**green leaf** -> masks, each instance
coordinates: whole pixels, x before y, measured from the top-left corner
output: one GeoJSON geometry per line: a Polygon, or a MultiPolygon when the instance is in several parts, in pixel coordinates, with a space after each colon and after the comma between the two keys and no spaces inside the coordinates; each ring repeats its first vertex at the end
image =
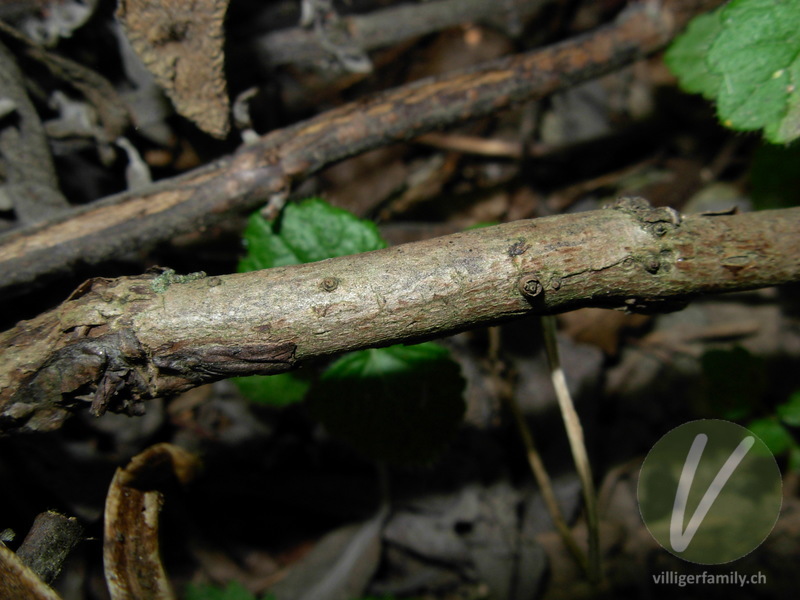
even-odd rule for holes
{"type": "Polygon", "coordinates": [[[760,438],[774,455],[779,455],[789,450],[794,444],[794,440],[790,433],[774,416],[753,420],[746,427],[760,438]]]}
{"type": "Polygon", "coordinates": [[[238,272],[246,272],[293,264],[297,263],[296,257],[278,234],[274,230],[273,222],[265,220],[257,211],[251,215],[243,235],[243,241],[248,253],[239,261],[238,272]]]}
{"type": "Polygon", "coordinates": [[[704,17],[698,26],[695,22],[674,44],[668,53],[668,64],[679,78],[682,87],[715,100],[719,119],[730,128],[743,131],[763,129],[765,138],[775,144],[787,143],[800,136],[800,36],[800,3],[781,0],[735,0],[704,17]]]}
{"type": "Polygon", "coordinates": [[[776,413],[779,419],[784,423],[793,427],[800,427],[800,390],[796,390],[787,401],[776,408],[776,413]]]}
{"type": "Polygon", "coordinates": [[[267,221],[257,212],[250,217],[244,236],[247,254],[239,263],[240,272],[311,262],[384,248],[386,244],[374,223],[360,219],[345,210],[334,207],[319,198],[310,198],[300,202],[287,205],[278,221],[274,222],[267,221]]]}
{"type": "Polygon", "coordinates": [[[800,82],[800,4],[778,0],[735,0],[722,9],[723,29],[709,50],[708,61],[711,69],[721,75],[723,80],[718,89],[718,114],[724,124],[736,130],[753,130],[763,128],[766,138],[773,143],[786,143],[800,135],[796,113],[800,95],[797,87],[800,82]]]}
{"type": "Polygon", "coordinates": [[[296,372],[264,376],[258,375],[246,377],[233,378],[232,380],[247,399],[255,403],[266,404],[279,407],[301,402],[311,386],[311,380],[296,372]]]}
{"type": "MultiPolygon", "coordinates": [[[[384,248],[386,244],[373,222],[359,219],[347,211],[331,206],[322,199],[310,198],[301,202],[287,205],[278,222],[267,221],[257,212],[250,216],[243,238],[248,251],[239,264],[238,272],[243,272],[317,261],[330,258],[384,248]]],[[[243,377],[234,379],[242,394],[252,401],[277,406],[283,406],[302,401],[311,384],[309,380],[294,372],[275,375],[243,377]]]]}
{"type": "Polygon", "coordinates": [[[342,439],[367,456],[399,464],[426,464],[441,452],[461,421],[465,407],[462,396],[464,384],[459,367],[451,358],[448,349],[434,343],[425,343],[413,346],[398,346],[360,351],[343,356],[331,365],[308,395],[312,413],[323,423],[331,434],[342,439]]]}
{"type": "Polygon", "coordinates": [[[666,53],[664,58],[665,62],[672,72],[678,76],[680,86],[685,92],[702,94],[706,98],[710,100],[715,97],[722,79],[720,75],[710,70],[709,66],[705,59],[712,44],[718,36],[722,28],[721,11],[717,10],[697,17],[691,21],[683,35],[677,37],[666,53]]]}
{"type": "Polygon", "coordinates": [[[788,467],[791,471],[800,472],[800,446],[794,444],[790,449],[789,454],[788,467]]]}
{"type": "MultiPolygon", "coordinates": [[[[256,600],[256,597],[239,583],[234,581],[223,588],[207,584],[198,585],[196,584],[189,584],[186,590],[185,596],[185,600],[256,600]]],[[[271,600],[264,596],[263,600],[271,600]]]]}

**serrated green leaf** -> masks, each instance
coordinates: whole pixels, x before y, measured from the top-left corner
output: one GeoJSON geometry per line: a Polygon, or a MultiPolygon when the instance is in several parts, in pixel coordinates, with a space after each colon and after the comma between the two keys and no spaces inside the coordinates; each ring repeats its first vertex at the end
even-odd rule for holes
{"type": "Polygon", "coordinates": [[[766,139],[775,144],[789,143],[800,135],[800,3],[781,0],[735,0],[715,11],[695,20],[667,53],[668,64],[679,78],[682,88],[715,100],[719,119],[730,128],[743,131],[762,129],[766,139]]]}
{"type": "Polygon", "coordinates": [[[779,419],[784,423],[793,427],[800,427],[800,390],[793,393],[787,401],[776,408],[776,413],[779,419]]]}
{"type": "Polygon", "coordinates": [[[786,111],[781,120],[777,123],[767,128],[767,139],[777,144],[789,143],[800,137],[800,92],[797,87],[800,87],[800,61],[796,58],[789,70],[789,85],[787,89],[791,91],[788,95],[786,111]]]}
{"type": "Polygon", "coordinates": [[[279,407],[294,404],[302,401],[311,386],[311,380],[295,372],[264,376],[258,375],[245,377],[233,378],[232,381],[236,384],[243,396],[254,403],[263,404],[279,407]]]}
{"type": "Polygon", "coordinates": [[[247,254],[239,263],[240,272],[319,261],[324,259],[370,251],[386,247],[386,243],[374,223],[358,218],[347,211],[332,206],[320,198],[310,198],[300,202],[287,205],[277,222],[266,221],[258,212],[250,217],[244,236],[247,254]]]}
{"type": "Polygon", "coordinates": [[[464,386],[459,367],[451,358],[448,350],[434,342],[411,346],[398,346],[360,351],[343,356],[331,365],[309,395],[312,413],[323,423],[331,434],[347,442],[360,452],[370,457],[400,464],[423,464],[431,461],[445,446],[461,421],[465,407],[462,397],[464,386]]]}
{"type": "Polygon", "coordinates": [[[705,59],[712,44],[716,39],[722,28],[721,11],[714,11],[700,16],[691,21],[684,33],[676,38],[666,53],[664,59],[666,64],[675,75],[679,77],[679,82],[682,89],[690,93],[699,93],[709,100],[715,97],[721,81],[721,76],[711,70],[705,59]]]}
{"type": "Polygon", "coordinates": [[[711,69],[723,78],[717,100],[719,117],[724,124],[735,129],[748,130],[764,128],[766,138],[773,143],[786,143],[797,137],[798,131],[789,137],[794,110],[800,100],[798,62],[800,58],[800,3],[777,0],[735,0],[722,9],[722,31],[709,49],[708,60],[711,69]]]}
{"type": "Polygon", "coordinates": [[[780,455],[787,451],[794,445],[794,441],[790,433],[778,420],[773,417],[757,419],[748,424],[746,427],[760,438],[774,455],[780,455]]]}
{"type": "Polygon", "coordinates": [[[246,255],[239,261],[237,272],[247,272],[292,264],[296,264],[296,258],[280,236],[275,231],[273,222],[265,220],[257,211],[249,217],[247,226],[243,234],[243,242],[247,250],[246,255]]]}
{"type": "Polygon", "coordinates": [[[280,233],[287,245],[296,255],[299,262],[304,263],[313,262],[339,256],[349,255],[384,248],[386,244],[374,223],[370,221],[359,219],[349,212],[332,206],[320,199],[313,198],[288,207],[282,224],[280,233]]]}

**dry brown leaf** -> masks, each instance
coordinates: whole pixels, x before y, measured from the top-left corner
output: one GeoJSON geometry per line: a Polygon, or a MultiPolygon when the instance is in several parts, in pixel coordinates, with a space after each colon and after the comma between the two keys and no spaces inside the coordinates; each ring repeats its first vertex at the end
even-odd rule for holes
{"type": "Polygon", "coordinates": [[[104,520],[104,566],[106,579],[112,600],[174,600],[175,596],[161,562],[158,539],[158,517],[164,496],[159,490],[170,478],[186,484],[191,478],[197,466],[197,459],[190,453],[170,444],[163,443],[152,446],[133,458],[127,467],[117,470],[111,484],[106,501],[104,520]]]}
{"type": "Polygon", "coordinates": [[[648,315],[632,314],[600,308],[586,308],[559,315],[559,319],[564,333],[577,342],[594,345],[598,347],[609,356],[616,356],[619,349],[620,340],[626,331],[638,329],[643,326],[652,318],[648,315]]]}
{"type": "Polygon", "coordinates": [[[60,600],[59,596],[22,562],[13,552],[0,542],[0,598],[7,600],[60,600]]]}
{"type": "Polygon", "coordinates": [[[224,74],[224,19],[229,0],[119,0],[116,15],[131,45],[155,79],[171,99],[178,113],[191,120],[202,130],[218,138],[224,138],[229,130],[229,102],[224,74]]]}

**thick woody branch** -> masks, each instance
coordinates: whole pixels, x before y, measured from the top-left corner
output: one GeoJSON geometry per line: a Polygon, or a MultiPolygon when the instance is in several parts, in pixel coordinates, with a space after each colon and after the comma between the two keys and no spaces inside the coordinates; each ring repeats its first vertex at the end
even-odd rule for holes
{"type": "MultiPolygon", "coordinates": [[[[340,25],[347,33],[351,43],[362,50],[373,50],[464,23],[480,21],[491,21],[500,25],[520,23],[552,0],[522,0],[500,5],[492,0],[437,0],[425,2],[400,4],[366,14],[342,17],[340,25]]],[[[290,64],[303,65],[314,64],[330,58],[331,52],[324,44],[316,32],[306,27],[297,27],[269,33],[255,42],[255,49],[266,63],[275,66],[290,64]]]]}
{"type": "Polygon", "coordinates": [[[660,3],[636,3],[614,23],[587,35],[544,49],[491,62],[480,67],[433,79],[428,79],[332,110],[312,119],[269,134],[234,155],[189,173],[128,194],[116,195],[48,223],[0,237],[0,289],[8,297],[43,276],[66,272],[78,264],[94,264],[153,246],[178,234],[197,230],[223,218],[230,210],[249,211],[261,206],[267,198],[286,198],[294,182],[346,157],[468,119],[483,116],[520,101],[538,98],[609,72],[663,47],[693,15],[719,4],[721,0],[665,0],[660,3]]]}
{"type": "Polygon", "coordinates": [[[641,199],[624,199],[614,209],[521,221],[315,263],[219,277],[177,276],[171,272],[110,280],[92,279],[57,308],[0,335],[0,433],[58,428],[70,409],[83,405],[100,415],[107,409],[137,414],[143,410],[142,400],[178,393],[225,377],[284,372],[307,360],[360,348],[416,341],[531,314],[546,314],[588,306],[620,307],[632,310],[668,310],[699,294],[740,290],[800,281],[800,208],[725,216],[693,216],[682,219],[673,209],[654,209],[641,199]]]}

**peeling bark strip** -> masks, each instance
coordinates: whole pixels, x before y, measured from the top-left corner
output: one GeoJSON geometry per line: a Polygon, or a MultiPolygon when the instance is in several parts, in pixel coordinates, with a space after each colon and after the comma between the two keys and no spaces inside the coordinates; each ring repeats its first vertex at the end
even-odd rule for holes
{"type": "Polygon", "coordinates": [[[659,3],[635,3],[615,23],[574,39],[533,52],[492,61],[479,67],[437,78],[430,78],[344,106],[288,128],[272,132],[253,145],[241,149],[237,154],[196,170],[130,193],[113,196],[42,225],[14,232],[0,238],[0,289],[6,296],[20,292],[41,276],[69,271],[76,264],[96,264],[212,224],[231,210],[251,211],[264,204],[267,198],[286,198],[293,183],[341,159],[472,118],[486,115],[517,102],[544,97],[557,91],[607,73],[665,46],[692,16],[721,4],[721,0],[664,0],[659,3]]]}
{"type": "Polygon", "coordinates": [[[0,434],[24,430],[57,429],[70,409],[83,404],[99,415],[106,409],[140,415],[144,400],[171,395],[223,377],[284,372],[305,360],[362,348],[435,337],[528,314],[547,314],[588,306],[617,307],[639,311],[672,309],[697,294],[742,290],[800,281],[800,208],[735,215],[682,217],[669,208],[651,208],[643,199],[622,199],[613,209],[519,221],[366,253],[306,264],[217,277],[191,276],[159,275],[90,280],[58,308],[0,334],[0,434]]]}
{"type": "Polygon", "coordinates": [[[193,478],[199,462],[193,455],[174,445],[162,443],[150,447],[134,457],[124,469],[117,469],[107,495],[104,516],[104,533],[103,554],[105,575],[112,600],[174,600],[175,597],[162,563],[159,548],[159,513],[164,500],[163,490],[171,480],[184,485],[193,478]]]}

